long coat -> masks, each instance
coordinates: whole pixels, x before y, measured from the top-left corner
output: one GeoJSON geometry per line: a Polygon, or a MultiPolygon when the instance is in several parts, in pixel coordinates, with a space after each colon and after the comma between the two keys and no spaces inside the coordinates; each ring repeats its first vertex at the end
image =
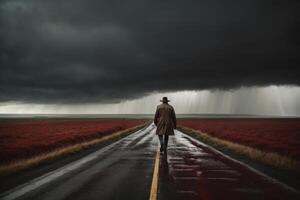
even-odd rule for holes
{"type": "Polygon", "coordinates": [[[165,134],[170,135],[174,135],[174,129],[175,129],[177,124],[176,119],[176,117],[174,109],[172,106],[166,103],[161,103],[163,104],[158,105],[156,111],[154,121],[154,123],[157,127],[156,134],[161,135],[165,134]]]}

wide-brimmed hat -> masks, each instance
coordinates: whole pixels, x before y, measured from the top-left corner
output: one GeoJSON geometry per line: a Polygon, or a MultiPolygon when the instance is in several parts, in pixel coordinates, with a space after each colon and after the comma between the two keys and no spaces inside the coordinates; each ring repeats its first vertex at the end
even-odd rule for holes
{"type": "Polygon", "coordinates": [[[170,99],[169,101],[167,97],[163,97],[161,101],[160,99],[160,102],[170,102],[170,99]]]}

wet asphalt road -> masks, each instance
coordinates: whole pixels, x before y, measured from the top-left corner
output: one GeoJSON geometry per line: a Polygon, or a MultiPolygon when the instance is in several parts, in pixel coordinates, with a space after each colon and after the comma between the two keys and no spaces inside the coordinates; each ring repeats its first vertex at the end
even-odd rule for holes
{"type": "MultiPolygon", "coordinates": [[[[10,191],[0,196],[3,199],[59,200],[63,199],[70,200],[99,199],[103,200],[128,199],[139,199],[137,200],[149,199],[154,165],[158,143],[158,139],[155,135],[155,127],[153,124],[148,127],[122,139],[87,156],[62,168],[58,169],[10,191]]],[[[217,152],[209,147],[176,130],[175,136],[169,138],[169,144],[168,153],[160,155],[158,186],[158,200],[182,199],[202,199],[206,200],[217,199],[298,199],[299,195],[282,185],[217,152]]]]}
{"type": "Polygon", "coordinates": [[[162,156],[160,162],[159,187],[159,200],[165,200],[170,199],[187,200],[220,200],[224,199],[237,200],[265,200],[300,199],[299,193],[291,188],[276,181],[229,157],[181,132],[175,131],[175,137],[170,137],[169,144],[168,153],[162,156]]]}
{"type": "Polygon", "coordinates": [[[48,174],[5,194],[0,199],[57,200],[65,199],[66,200],[77,200],[89,199],[87,200],[100,199],[149,199],[152,176],[157,145],[157,139],[154,135],[154,124],[145,129],[137,132],[126,137],[113,144],[103,148],[89,156],[78,161],[70,164],[63,169],[58,170],[48,174]]]}

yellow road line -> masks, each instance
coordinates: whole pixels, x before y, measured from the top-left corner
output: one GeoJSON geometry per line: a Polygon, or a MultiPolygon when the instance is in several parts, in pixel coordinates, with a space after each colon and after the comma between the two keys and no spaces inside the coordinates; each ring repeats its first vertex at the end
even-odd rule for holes
{"type": "Polygon", "coordinates": [[[149,200],[157,200],[157,196],[158,184],[158,180],[159,164],[159,157],[160,159],[159,153],[160,155],[159,150],[159,146],[157,149],[155,161],[154,170],[153,174],[151,187],[150,196],[149,200]]]}

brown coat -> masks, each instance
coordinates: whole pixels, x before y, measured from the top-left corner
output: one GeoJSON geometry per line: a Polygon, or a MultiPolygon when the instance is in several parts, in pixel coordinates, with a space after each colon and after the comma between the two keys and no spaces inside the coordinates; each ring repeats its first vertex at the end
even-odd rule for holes
{"type": "Polygon", "coordinates": [[[163,104],[158,105],[156,111],[154,121],[154,123],[157,127],[156,134],[162,135],[160,134],[174,135],[174,129],[175,129],[177,124],[176,119],[176,117],[174,109],[172,106],[166,103],[161,103],[163,104]]]}

